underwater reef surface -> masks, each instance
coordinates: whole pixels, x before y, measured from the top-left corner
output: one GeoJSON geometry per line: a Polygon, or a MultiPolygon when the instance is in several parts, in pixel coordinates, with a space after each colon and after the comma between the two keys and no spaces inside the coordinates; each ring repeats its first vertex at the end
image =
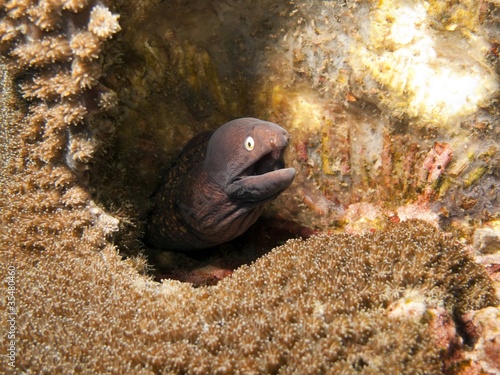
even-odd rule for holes
{"type": "MultiPolygon", "coordinates": [[[[270,1],[115,1],[68,0],[22,1],[0,1],[0,121],[0,241],[1,276],[15,268],[16,347],[15,370],[3,355],[0,369],[5,372],[200,373],[264,372],[403,373],[495,373],[500,371],[498,342],[500,264],[498,82],[498,11],[495,2],[396,1],[294,1],[280,4],[270,1]],[[296,182],[266,212],[269,221],[298,229],[296,233],[325,233],[308,241],[292,240],[212,286],[199,288],[172,280],[152,281],[141,238],[150,205],[149,198],[183,144],[199,131],[212,130],[228,120],[249,115],[280,124],[293,136],[285,161],[297,170],[296,182]]],[[[1,311],[8,311],[6,288],[1,288],[1,311]]],[[[181,263],[176,254],[165,254],[171,264],[181,263]]],[[[244,239],[232,249],[253,247],[244,239]]],[[[1,327],[8,327],[7,313],[0,315],[1,327]]],[[[0,349],[6,354],[8,341],[3,339],[0,349]]]]}
{"type": "MultiPolygon", "coordinates": [[[[130,260],[124,262],[111,244],[100,251],[81,248],[9,253],[15,260],[18,291],[17,302],[18,357],[15,362],[20,373],[38,373],[46,371],[61,373],[83,372],[104,373],[177,373],[200,374],[260,373],[403,374],[415,373],[438,374],[471,371],[479,366],[470,360],[472,344],[478,340],[478,334],[464,328],[475,316],[464,315],[465,311],[478,310],[490,317],[499,311],[479,310],[495,303],[494,290],[484,269],[475,263],[458,242],[424,222],[410,221],[389,226],[387,230],[365,235],[338,234],[313,236],[308,240],[291,240],[248,266],[242,267],[213,287],[193,288],[190,284],[169,280],[157,283],[139,275],[130,260]]],[[[482,353],[483,368],[495,367],[491,357],[483,354],[495,349],[495,342],[488,341],[482,353]]]]}

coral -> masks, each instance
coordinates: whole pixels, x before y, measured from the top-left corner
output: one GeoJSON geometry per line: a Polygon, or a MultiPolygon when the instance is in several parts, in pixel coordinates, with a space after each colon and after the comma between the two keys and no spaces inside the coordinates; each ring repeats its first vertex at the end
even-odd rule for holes
{"type": "MultiPolygon", "coordinates": [[[[1,34],[2,66],[5,76],[3,95],[9,95],[11,103],[7,103],[16,114],[14,120],[4,119],[2,126],[9,143],[5,142],[4,167],[2,186],[2,240],[6,246],[14,248],[42,249],[51,246],[64,247],[65,242],[82,236],[82,230],[87,235],[100,233],[99,225],[91,229],[92,224],[98,222],[89,212],[90,196],[88,189],[89,165],[99,147],[102,133],[97,125],[103,114],[95,102],[101,96],[103,108],[109,109],[113,101],[109,97],[111,90],[98,83],[103,73],[102,66],[105,59],[105,41],[120,29],[117,15],[113,15],[106,7],[85,1],[76,2],[46,1],[39,2],[21,1],[2,2],[0,25],[1,34]],[[62,237],[44,243],[43,238],[49,234],[62,237]],[[20,92],[13,88],[13,79],[21,88],[20,92]]],[[[92,245],[102,244],[103,238],[84,235],[85,241],[92,245]]]]}
{"type": "Polygon", "coordinates": [[[100,39],[106,39],[110,37],[117,32],[121,30],[118,20],[119,16],[111,13],[108,8],[98,5],[94,6],[90,13],[90,18],[88,26],[89,31],[100,39]]]}
{"type": "MultiPolygon", "coordinates": [[[[377,205],[382,217],[393,217],[395,212],[407,205],[426,207],[428,217],[436,223],[465,222],[470,218],[487,221],[498,216],[498,206],[476,190],[485,190],[496,196],[498,177],[498,130],[491,124],[497,122],[498,114],[495,103],[498,90],[497,69],[488,61],[491,47],[499,39],[492,37],[499,24],[493,17],[495,4],[485,4],[479,8],[472,2],[383,2],[348,2],[343,7],[331,2],[322,6],[297,2],[293,15],[299,25],[291,31],[283,30],[276,44],[284,49],[270,58],[276,78],[268,75],[262,80],[260,99],[264,100],[272,119],[292,127],[296,151],[290,157],[298,171],[297,192],[292,190],[284,194],[275,211],[288,218],[297,218],[317,229],[333,229],[346,218],[352,204],[368,203],[377,205]],[[469,51],[466,55],[457,50],[458,46],[469,51]],[[305,20],[315,20],[312,28],[305,20]],[[301,199],[307,208],[298,204],[301,199]]],[[[366,209],[366,221],[373,221],[372,210],[366,209]]]]}
{"type": "Polygon", "coordinates": [[[393,225],[387,230],[361,236],[343,234],[313,236],[308,241],[292,240],[248,266],[244,266],[215,286],[195,289],[188,284],[170,280],[157,283],[139,275],[130,262],[123,262],[111,245],[96,253],[77,245],[72,252],[49,249],[43,252],[19,251],[11,261],[16,268],[18,290],[31,290],[17,295],[18,321],[18,369],[33,374],[45,368],[60,372],[137,373],[285,373],[292,371],[303,373],[369,373],[376,371],[383,374],[406,373],[443,373],[442,361],[448,358],[448,343],[462,340],[454,331],[454,318],[459,319],[463,312],[484,307],[494,302],[491,285],[483,269],[474,264],[458,243],[423,222],[409,221],[393,225]],[[444,327],[442,334],[433,328],[436,324],[444,327]]]}
{"type": "Polygon", "coordinates": [[[458,19],[445,13],[452,12],[456,15],[445,2],[434,1],[429,7],[425,2],[400,2],[384,1],[372,10],[369,34],[370,42],[361,48],[353,47],[353,53],[366,68],[370,69],[375,80],[391,89],[392,96],[381,100],[398,111],[404,111],[411,117],[418,116],[429,122],[434,122],[441,126],[445,126],[460,116],[472,113],[481,105],[488,101],[498,88],[498,81],[495,73],[485,65],[486,57],[484,52],[488,47],[487,41],[478,34],[474,33],[479,25],[477,21],[472,25],[467,21],[479,19],[478,13],[482,12],[473,1],[463,2],[462,17],[458,19]],[[470,52],[466,56],[458,51],[464,47],[470,52]],[[448,31],[444,33],[435,32],[444,27],[448,31]],[[460,27],[463,34],[455,28],[460,27]],[[439,18],[444,24],[440,25],[439,18]]]}
{"type": "Polygon", "coordinates": [[[12,1],[2,5],[2,15],[0,30],[2,30],[2,48],[4,55],[12,57],[7,61],[13,69],[22,74],[22,96],[30,101],[29,114],[26,118],[26,132],[37,135],[43,141],[35,143],[35,149],[30,151],[33,158],[36,153],[42,162],[50,164],[64,163],[65,156],[76,173],[86,170],[95,148],[92,132],[85,132],[82,128],[85,116],[90,113],[95,114],[94,97],[111,91],[101,86],[94,90],[103,73],[98,58],[104,51],[104,41],[120,30],[118,15],[114,15],[104,5],[89,5],[87,1],[75,2],[47,1],[40,2],[12,1]]]}
{"type": "Polygon", "coordinates": [[[500,224],[499,220],[495,220],[483,226],[477,226],[474,231],[473,236],[473,242],[474,254],[476,262],[483,265],[490,276],[496,289],[497,297],[500,298],[500,224]]]}

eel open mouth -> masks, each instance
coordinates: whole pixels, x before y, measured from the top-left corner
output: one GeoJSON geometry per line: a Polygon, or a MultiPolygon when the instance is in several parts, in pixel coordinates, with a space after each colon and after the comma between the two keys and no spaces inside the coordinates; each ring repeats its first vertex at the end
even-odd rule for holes
{"type": "Polygon", "coordinates": [[[238,180],[247,176],[252,176],[263,175],[270,172],[285,168],[285,164],[283,158],[284,151],[284,147],[280,147],[274,149],[268,153],[263,155],[259,160],[247,168],[241,173],[238,175],[237,180],[238,180]]]}
{"type": "Polygon", "coordinates": [[[228,188],[227,193],[232,197],[241,200],[249,202],[261,203],[272,200],[282,191],[288,187],[293,181],[295,174],[295,168],[285,168],[283,156],[285,147],[275,147],[269,152],[265,154],[259,159],[240,173],[233,181],[228,188]]]}

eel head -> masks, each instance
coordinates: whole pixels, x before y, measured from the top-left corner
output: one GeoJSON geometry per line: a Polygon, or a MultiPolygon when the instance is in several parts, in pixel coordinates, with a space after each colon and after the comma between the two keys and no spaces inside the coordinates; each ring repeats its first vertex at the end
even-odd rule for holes
{"type": "Polygon", "coordinates": [[[212,136],[209,142],[205,161],[206,169],[220,185],[230,199],[252,204],[261,204],[274,199],[285,189],[291,185],[295,175],[295,168],[285,168],[283,157],[284,152],[290,137],[286,130],[276,124],[252,118],[241,118],[227,123],[218,129],[212,136]]]}

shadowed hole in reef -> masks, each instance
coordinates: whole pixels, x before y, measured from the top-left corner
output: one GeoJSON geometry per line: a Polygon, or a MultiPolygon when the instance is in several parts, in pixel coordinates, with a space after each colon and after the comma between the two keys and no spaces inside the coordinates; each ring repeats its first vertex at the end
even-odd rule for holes
{"type": "Polygon", "coordinates": [[[191,283],[195,286],[215,285],[219,281],[226,277],[231,275],[233,271],[242,265],[251,263],[291,238],[307,238],[314,232],[291,221],[266,218],[260,218],[247,232],[231,241],[212,248],[188,252],[177,252],[153,248],[146,248],[145,254],[150,264],[153,268],[150,273],[157,282],[163,279],[172,279],[191,283]]]}
{"type": "MultiPolygon", "coordinates": [[[[171,164],[175,161],[183,146],[195,135],[204,131],[213,131],[226,122],[241,117],[255,117],[269,120],[268,100],[256,100],[262,96],[260,80],[267,81],[268,52],[275,46],[274,38],[284,34],[283,23],[296,5],[287,3],[265,2],[233,4],[222,1],[209,2],[197,0],[161,2],[147,11],[137,28],[135,17],[124,17],[120,20],[122,28],[121,41],[115,48],[120,48],[121,64],[115,64],[102,82],[115,91],[120,105],[110,116],[109,120],[117,129],[96,156],[90,172],[90,189],[94,203],[112,220],[108,235],[118,247],[122,255],[134,257],[143,252],[147,257],[155,279],[174,278],[185,281],[192,281],[195,270],[205,267],[217,267],[224,276],[242,264],[249,263],[287,239],[299,236],[293,229],[276,229],[277,223],[260,221],[244,236],[224,245],[197,252],[176,253],[142,247],[142,237],[151,207],[151,197],[171,164]]],[[[278,124],[286,129],[289,125],[284,121],[278,124]]],[[[124,15],[130,9],[123,8],[124,15]]]]}

